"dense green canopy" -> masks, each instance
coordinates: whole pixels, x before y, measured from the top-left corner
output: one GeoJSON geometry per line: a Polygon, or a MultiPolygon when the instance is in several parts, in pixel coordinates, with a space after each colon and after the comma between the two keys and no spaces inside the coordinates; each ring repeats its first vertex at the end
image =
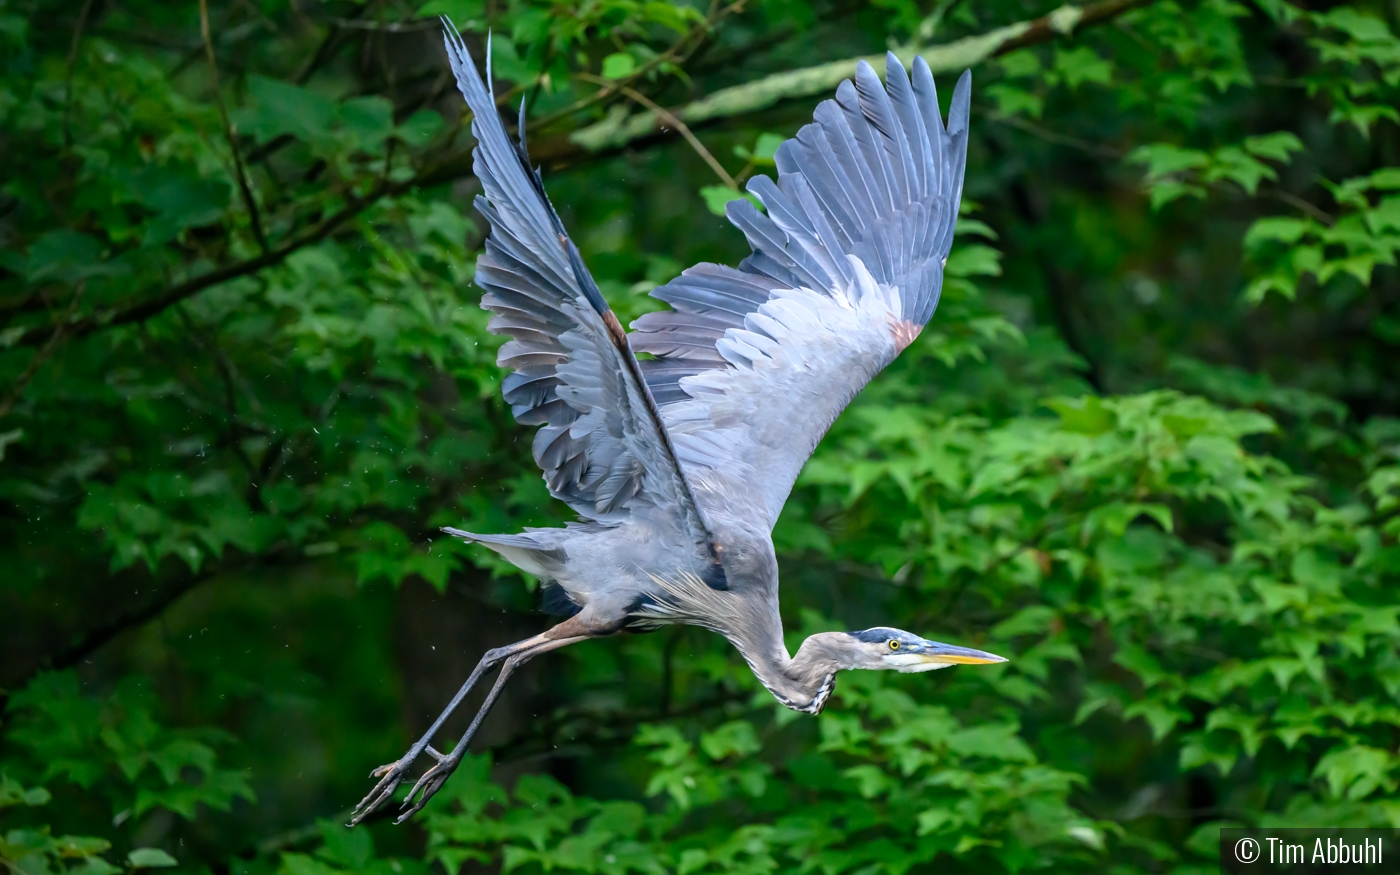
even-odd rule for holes
{"type": "Polygon", "coordinates": [[[903,873],[933,862],[946,872],[1213,872],[1220,826],[1400,824],[1400,37],[1395,2],[1100,0],[1087,5],[959,0],[426,0],[0,0],[0,686],[0,863],[22,875],[160,867],[238,875],[491,871],[903,873]],[[586,643],[537,660],[507,692],[468,763],[412,826],[340,827],[373,767],[393,759],[431,720],[484,650],[543,629],[534,580],[436,533],[441,524],[498,532],[566,520],[529,459],[529,431],[511,421],[472,275],[484,228],[472,211],[471,139],[441,51],[439,13],[458,23],[479,58],[490,28],[501,103],[525,101],[549,192],[623,322],[657,305],[645,293],[699,259],[735,263],[747,248],[721,210],[863,57],[923,54],[944,84],[971,66],[975,101],[964,210],[941,304],[928,330],[841,418],[806,469],[776,530],[790,647],[812,631],[886,624],[1012,656],[1006,665],[919,675],[848,672],[819,719],[786,711],[765,693],[723,639],[693,628],[586,643]]]}

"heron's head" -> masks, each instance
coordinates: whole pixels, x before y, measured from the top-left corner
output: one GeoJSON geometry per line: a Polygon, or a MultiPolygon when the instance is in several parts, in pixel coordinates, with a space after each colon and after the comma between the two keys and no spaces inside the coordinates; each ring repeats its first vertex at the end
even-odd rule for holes
{"type": "Polygon", "coordinates": [[[877,627],[858,632],[840,633],[846,639],[840,643],[845,668],[862,669],[884,669],[905,672],[921,672],[939,669],[954,665],[978,665],[1006,662],[1005,658],[986,652],[925,639],[905,631],[886,627],[877,627]]]}

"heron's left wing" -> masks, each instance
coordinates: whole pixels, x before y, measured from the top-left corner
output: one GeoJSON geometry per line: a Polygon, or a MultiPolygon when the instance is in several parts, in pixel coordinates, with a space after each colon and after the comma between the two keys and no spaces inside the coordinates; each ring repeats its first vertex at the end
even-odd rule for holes
{"type": "Polygon", "coordinates": [[[959,207],[966,156],[971,75],[965,73],[954,90],[947,126],[943,123],[931,73],[921,57],[914,60],[912,79],[892,53],[888,56],[885,86],[866,62],[816,110],[814,121],[777,150],[778,181],[756,176],[747,188],[765,204],[766,216],[744,199],[730,202],[727,218],[744,232],[754,252],[737,268],[700,264],[651,294],[671,304],[673,310],[645,315],[633,324],[632,348],[655,356],[641,365],[701,506],[740,514],[772,528],[806,459],[848,402],[917,336],[937,305],[959,207]]]}
{"type": "Polygon", "coordinates": [[[502,123],[492,91],[479,74],[455,28],[444,19],[446,48],[458,85],[474,115],[472,129],[478,141],[472,168],[484,189],[476,204],[492,228],[477,264],[476,281],[486,292],[481,305],[493,313],[489,329],[513,338],[502,346],[497,361],[513,371],[503,381],[503,393],[520,423],[539,426],[532,449],[551,492],[586,518],[606,523],[620,521],[641,508],[655,508],[689,534],[703,557],[712,541],[622,327],[600,293],[546,195],[538,172],[530,167],[525,147],[523,104],[518,145],[511,140],[502,123]]]}

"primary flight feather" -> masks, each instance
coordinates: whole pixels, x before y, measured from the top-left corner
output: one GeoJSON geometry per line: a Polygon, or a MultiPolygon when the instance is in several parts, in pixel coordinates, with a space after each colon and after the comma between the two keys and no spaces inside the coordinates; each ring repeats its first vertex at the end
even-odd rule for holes
{"type": "Polygon", "coordinates": [[[390,799],[412,764],[425,753],[435,761],[410,790],[400,822],[422,808],[451,774],[509,676],[527,659],[574,642],[679,623],[704,626],[733,642],[760,681],[787,707],[817,715],[825,707],[838,671],[858,668],[909,671],[1003,661],[1000,657],[887,628],[812,635],[791,657],[783,644],[772,528],[805,461],[850,399],[917,337],[937,306],[961,197],[968,133],[970,72],[958,79],[945,126],[930,69],[916,56],[911,76],[891,53],[884,84],[866,62],[775,156],[779,179],[756,176],[747,185],[765,211],[742,199],[729,203],[726,216],[747,237],[753,252],[735,268],[703,262],[651,293],[672,309],[642,316],[625,332],[595,284],[527,159],[524,104],[513,143],[496,109],[488,61],[484,81],[454,27],[447,23],[448,60],[473,116],[474,170],[484,189],[476,203],[491,229],[475,273],[492,332],[510,337],[499,352],[504,395],[519,423],[539,427],[531,447],[551,493],[583,517],[561,529],[530,529],[514,536],[445,531],[485,545],[544,582],[549,602],[568,618],[541,634],[488,652],[427,733],[401,759],[373,771],[379,781],[353,813],[353,825],[390,799]],[[431,747],[431,739],[482,675],[499,664],[500,674],[465,734],[448,754],[431,747]]]}

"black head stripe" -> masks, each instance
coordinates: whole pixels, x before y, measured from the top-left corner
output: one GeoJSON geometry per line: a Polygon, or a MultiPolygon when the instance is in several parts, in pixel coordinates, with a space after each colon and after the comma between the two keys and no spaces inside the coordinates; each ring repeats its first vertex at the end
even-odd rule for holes
{"type": "Polygon", "coordinates": [[[886,627],[877,627],[861,631],[847,633],[863,643],[879,644],[892,639],[898,639],[902,637],[898,630],[886,627]]]}

